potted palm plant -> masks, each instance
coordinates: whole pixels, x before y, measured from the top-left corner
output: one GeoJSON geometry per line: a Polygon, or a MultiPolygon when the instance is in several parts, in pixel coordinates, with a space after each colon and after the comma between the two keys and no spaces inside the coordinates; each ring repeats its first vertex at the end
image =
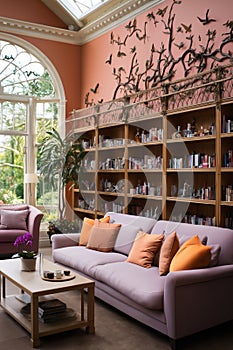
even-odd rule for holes
{"type": "Polygon", "coordinates": [[[84,158],[85,154],[81,141],[75,141],[73,136],[69,134],[62,139],[59,133],[54,129],[47,132],[47,136],[40,146],[40,172],[51,185],[53,189],[58,188],[58,220],[63,221],[65,220],[66,211],[65,198],[65,188],[68,184],[70,189],[73,185],[78,186],[80,168],[82,159],[84,158]]]}

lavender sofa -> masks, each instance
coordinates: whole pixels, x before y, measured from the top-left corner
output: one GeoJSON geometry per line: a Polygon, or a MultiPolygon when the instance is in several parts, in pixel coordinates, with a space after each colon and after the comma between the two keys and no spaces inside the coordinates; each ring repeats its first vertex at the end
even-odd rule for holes
{"type": "Polygon", "coordinates": [[[24,204],[21,205],[0,205],[0,257],[8,257],[16,253],[17,253],[17,247],[14,246],[14,242],[17,237],[27,232],[31,233],[33,237],[31,250],[38,252],[39,244],[39,230],[41,221],[43,216],[42,212],[33,206],[24,204]]]}
{"type": "Polygon", "coordinates": [[[233,289],[233,230],[207,226],[201,226],[165,221],[157,221],[147,218],[137,217],[132,215],[120,214],[110,212],[106,214],[116,223],[121,223],[123,228],[124,236],[119,232],[113,252],[105,253],[78,246],[79,234],[52,235],[52,251],[54,261],[79,272],[95,281],[95,295],[99,298],[139,321],[168,336],[171,340],[172,348],[176,348],[176,340],[233,319],[233,305],[232,301],[233,289]],[[158,266],[153,266],[148,269],[125,261],[130,250],[137,230],[133,230],[132,225],[151,234],[158,233],[163,233],[167,235],[175,230],[180,239],[198,234],[200,238],[207,236],[209,245],[218,244],[222,247],[217,266],[200,269],[171,272],[164,276],[160,276],[158,266]]]}

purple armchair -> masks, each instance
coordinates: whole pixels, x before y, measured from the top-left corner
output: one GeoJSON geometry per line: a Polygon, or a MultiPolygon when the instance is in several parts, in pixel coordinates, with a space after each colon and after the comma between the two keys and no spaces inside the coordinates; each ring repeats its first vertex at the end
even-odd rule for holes
{"type": "Polygon", "coordinates": [[[33,206],[24,204],[20,205],[1,205],[0,208],[0,257],[9,257],[16,253],[17,253],[17,247],[14,246],[15,239],[19,236],[27,232],[31,233],[33,237],[33,241],[32,245],[31,250],[38,252],[39,244],[39,234],[40,224],[43,216],[42,212],[33,206]]]}

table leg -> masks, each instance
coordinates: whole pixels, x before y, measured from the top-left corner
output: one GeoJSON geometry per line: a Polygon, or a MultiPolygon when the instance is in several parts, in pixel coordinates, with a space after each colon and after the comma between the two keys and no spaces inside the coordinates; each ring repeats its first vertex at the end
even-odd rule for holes
{"type": "Polygon", "coordinates": [[[84,311],[84,291],[82,288],[81,293],[81,320],[82,322],[85,318],[84,311]]]}
{"type": "Polygon", "coordinates": [[[6,280],[5,282],[5,278],[6,277],[2,276],[2,290],[3,298],[7,297],[6,296],[6,282],[5,284],[6,280]]]}
{"type": "Polygon", "coordinates": [[[37,347],[40,345],[39,334],[39,330],[38,311],[38,296],[32,295],[31,298],[31,341],[33,345],[33,347],[37,347]]]}
{"type": "Polygon", "coordinates": [[[90,286],[92,287],[88,287],[87,298],[87,313],[88,327],[87,325],[86,330],[89,334],[93,334],[95,333],[94,318],[94,286],[90,286]]]}

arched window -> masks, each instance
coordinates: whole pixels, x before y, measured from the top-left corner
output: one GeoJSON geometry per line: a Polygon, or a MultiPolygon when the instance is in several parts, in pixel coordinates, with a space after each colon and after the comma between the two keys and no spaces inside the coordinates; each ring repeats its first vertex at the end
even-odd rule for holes
{"type": "Polygon", "coordinates": [[[8,34],[1,33],[0,40],[0,166],[1,170],[0,175],[0,200],[9,203],[23,201],[40,207],[48,213],[51,209],[56,208],[56,195],[49,185],[45,183],[39,172],[40,160],[37,153],[37,145],[41,142],[45,135],[46,131],[54,127],[59,130],[64,130],[65,114],[65,96],[60,77],[52,64],[46,56],[38,49],[26,41],[8,34]],[[36,184],[38,178],[38,184],[36,184]]]}

